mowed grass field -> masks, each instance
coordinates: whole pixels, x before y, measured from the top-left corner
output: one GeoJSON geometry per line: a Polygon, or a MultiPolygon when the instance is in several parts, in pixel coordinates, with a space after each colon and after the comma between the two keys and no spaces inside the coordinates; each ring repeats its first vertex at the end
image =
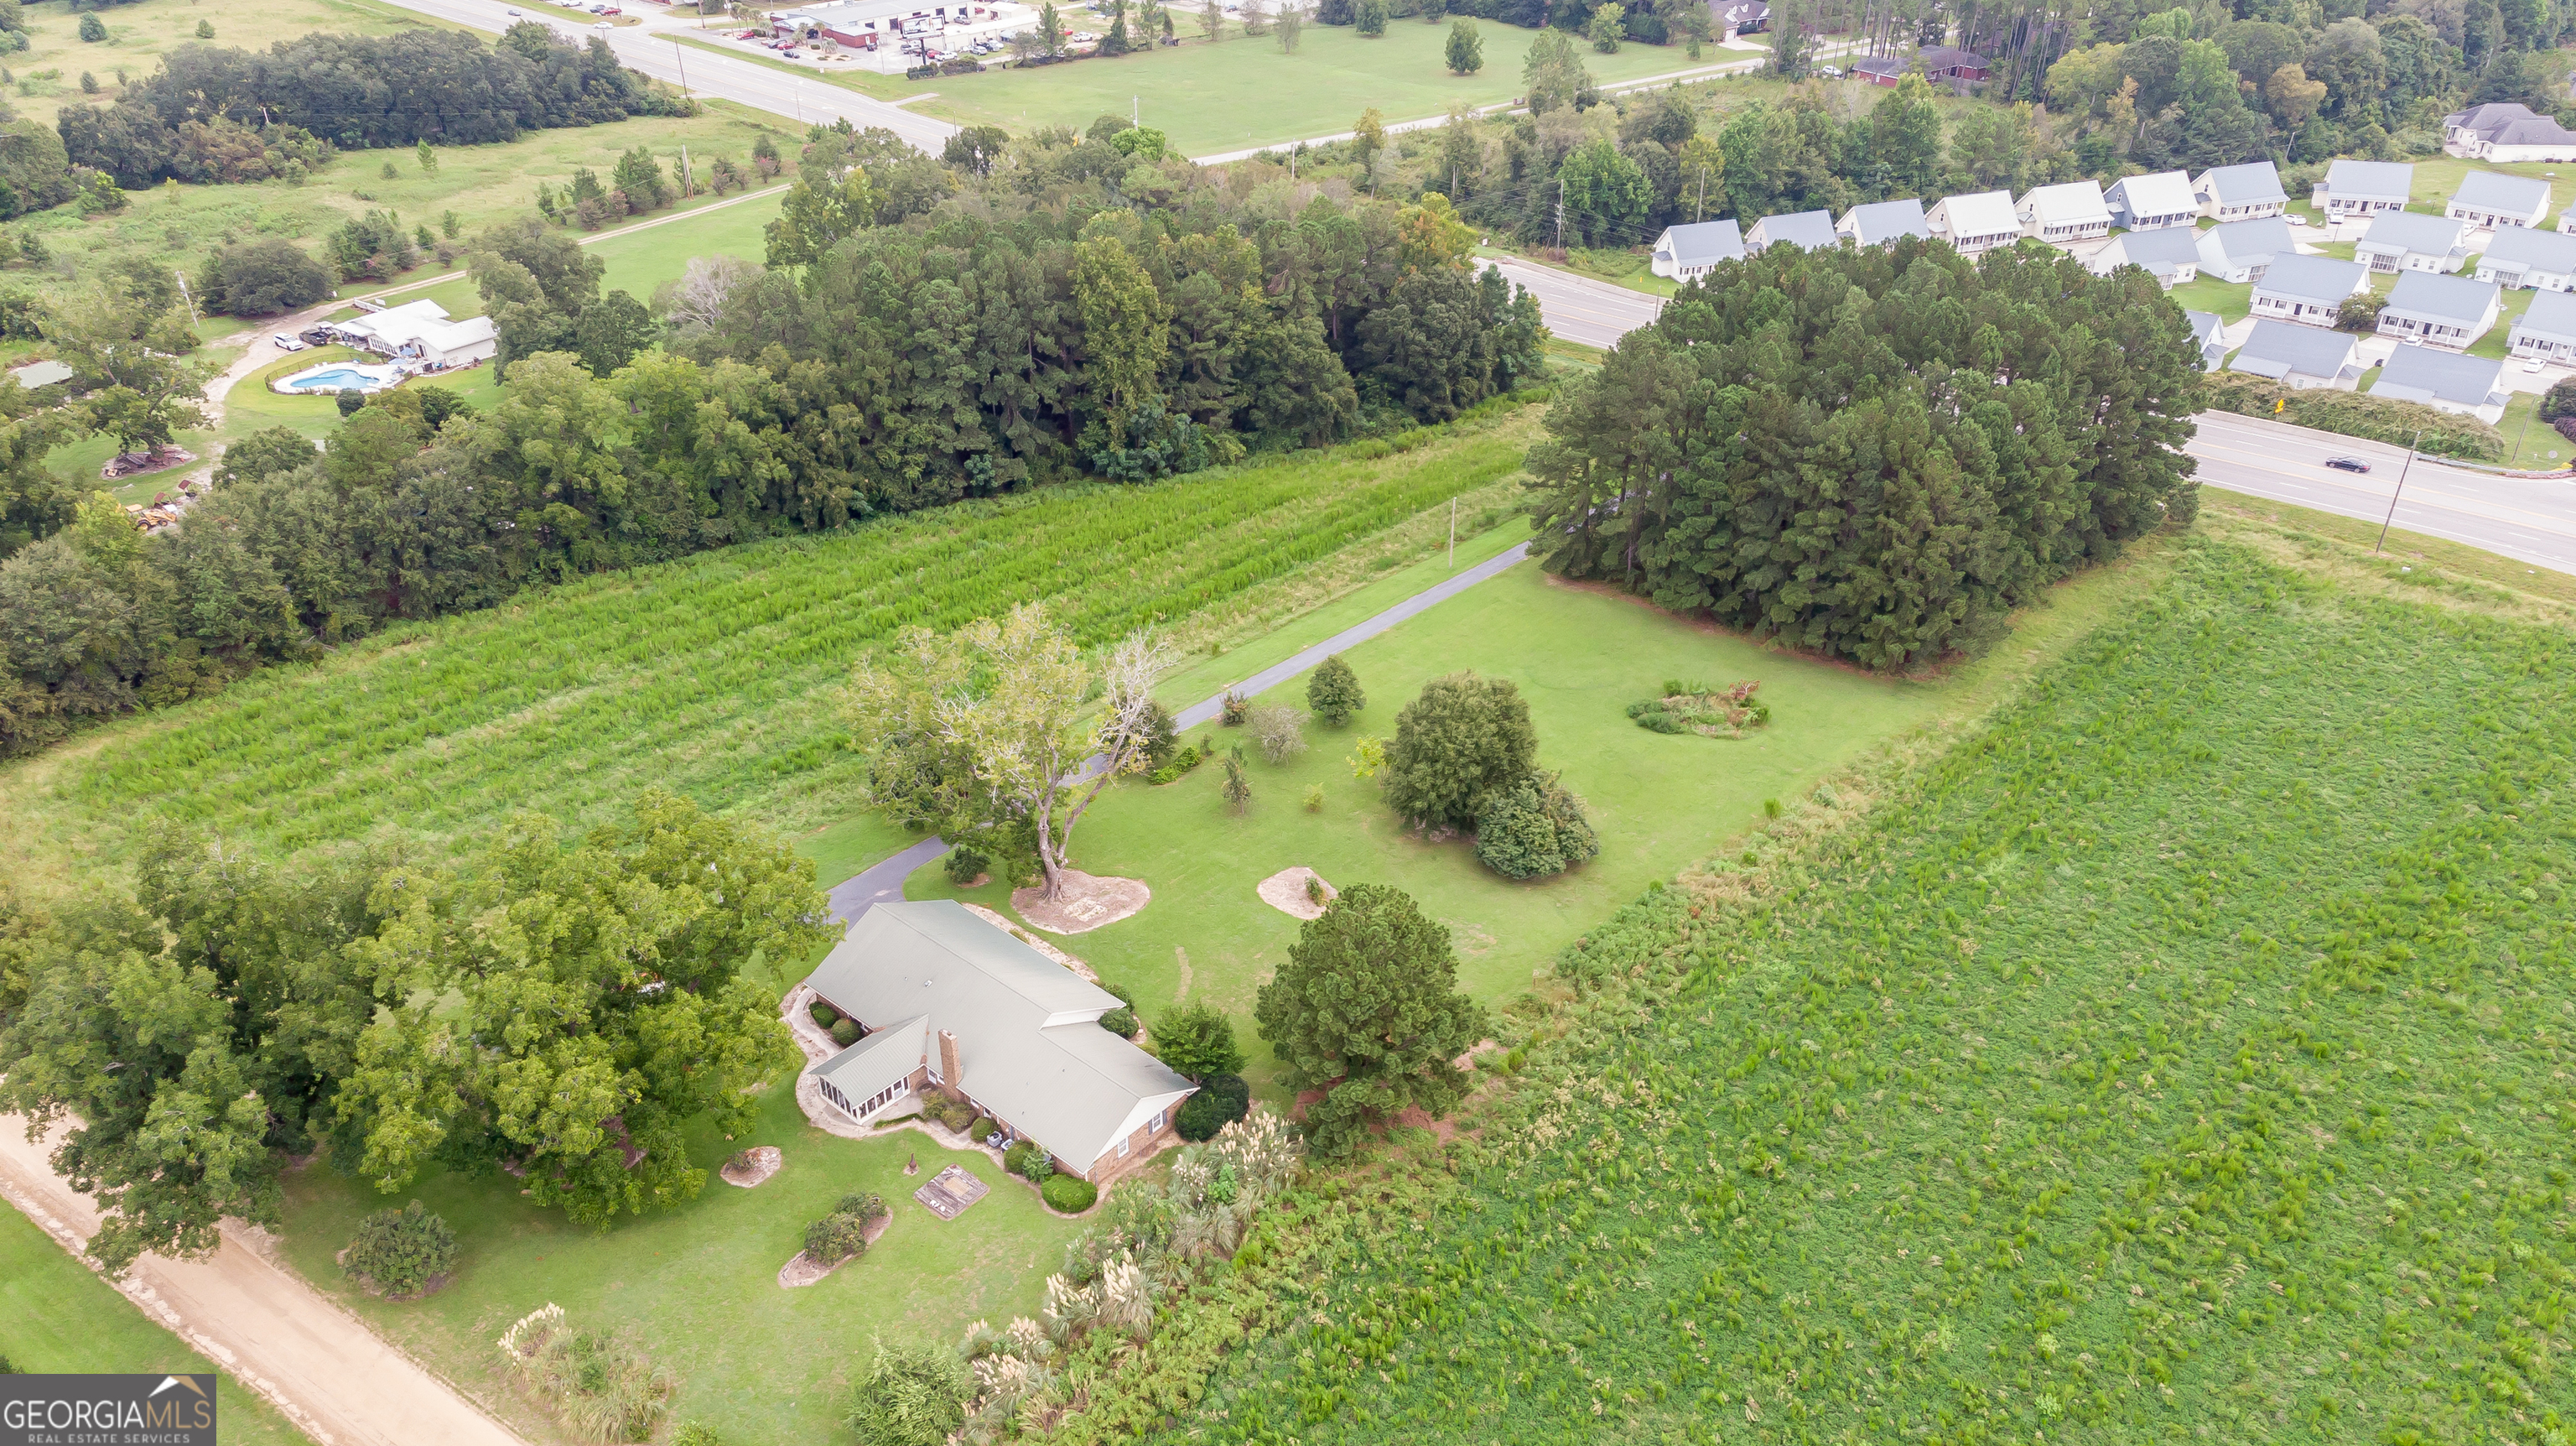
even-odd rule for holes
{"type": "Polygon", "coordinates": [[[916,1129],[890,1129],[868,1140],[840,1139],[813,1128],[794,1104],[791,1075],[772,1085],[754,1131],[730,1141],[701,1126],[690,1133],[690,1161],[709,1172],[705,1188],[688,1204],[597,1233],[522,1199],[516,1178],[432,1174],[389,1197],[317,1165],[288,1180],[285,1252],[298,1272],[536,1443],[570,1439],[514,1385],[492,1344],[516,1318],[554,1301],[580,1325],[627,1332],[679,1379],[672,1419],[714,1425],[727,1442],[827,1441],[840,1437],[851,1383],[873,1356],[876,1342],[951,1344],[970,1321],[1038,1314],[1047,1274],[1061,1267],[1063,1246],[1085,1223],[1049,1213],[1034,1191],[977,1152],[948,1152],[916,1129]],[[427,1300],[388,1302],[357,1289],[333,1260],[365,1214],[418,1198],[456,1227],[462,1254],[454,1280],[427,1300]],[[891,1225],[870,1251],[812,1287],[782,1289],[776,1272],[802,1249],[804,1226],[856,1191],[878,1192],[894,1212],[891,1225]],[[911,1192],[953,1162],[990,1185],[990,1193],[954,1221],[939,1221],[911,1192]],[[713,1173],[733,1151],[770,1144],[783,1151],[781,1172],[752,1190],[726,1184],[713,1173]]]}
{"type": "MultiPolygon", "coordinates": [[[[189,1373],[219,1370],[68,1253],[16,1208],[0,1203],[0,1353],[16,1372],[31,1374],[128,1373],[189,1373]]],[[[228,1446],[286,1446],[307,1441],[276,1410],[225,1375],[217,1381],[217,1437],[228,1446]]]]}
{"type": "Polygon", "coordinates": [[[1770,837],[1589,929],[1568,969],[1623,984],[1565,1015],[1561,1042],[1536,1041],[1519,1090],[1487,1117],[1455,1199],[1352,1278],[1317,1282],[1295,1328],[1234,1357],[1175,1441],[1418,1441],[2541,1442],[2570,1429],[2576,1118],[2576,921],[2567,893],[2576,862],[2576,653],[2562,612],[2466,586],[2407,602],[2354,563],[2285,572],[2249,547],[2192,539],[2166,584],[2041,677],[1980,736],[1911,774],[1868,773],[1806,798],[1770,837]]]}

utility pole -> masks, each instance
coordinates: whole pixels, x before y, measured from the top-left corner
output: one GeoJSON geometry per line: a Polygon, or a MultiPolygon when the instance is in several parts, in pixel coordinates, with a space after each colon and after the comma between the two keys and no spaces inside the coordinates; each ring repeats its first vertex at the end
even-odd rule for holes
{"type": "Polygon", "coordinates": [[[675,58],[678,64],[680,80],[684,90],[684,99],[689,98],[689,88],[685,73],[685,50],[678,38],[673,37],[671,41],[675,48],[675,58]]]}
{"type": "Polygon", "coordinates": [[[1452,496],[1450,508],[1448,544],[1448,569],[1454,572],[1456,511],[1456,497],[1452,496]]]}
{"type": "Polygon", "coordinates": [[[2381,552],[2399,500],[2402,496],[2402,488],[2423,429],[2419,427],[2410,441],[2409,453],[2400,474],[2382,530],[2374,547],[2375,556],[2381,552]]]}
{"type": "Polygon", "coordinates": [[[1564,182],[1560,174],[1558,189],[1559,193],[1555,208],[1555,249],[1562,253],[1563,247],[1562,243],[1564,212],[1564,182]]]}

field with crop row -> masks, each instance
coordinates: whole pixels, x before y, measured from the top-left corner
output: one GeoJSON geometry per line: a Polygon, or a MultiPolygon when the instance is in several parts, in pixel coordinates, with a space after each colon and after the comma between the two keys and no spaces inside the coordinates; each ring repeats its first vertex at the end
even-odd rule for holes
{"type": "Polygon", "coordinates": [[[2035,682],[1986,732],[1913,777],[1890,780],[1875,810],[1825,793],[1783,823],[1809,843],[1764,842],[1640,900],[1565,952],[1559,970],[1602,991],[1574,1006],[1485,1125],[1463,1188],[1356,1276],[1293,1289],[1296,1326],[1241,1352],[1184,1424],[1193,1441],[2260,1442],[2556,1442],[2570,1439],[2576,1341],[2576,920],[2566,894],[2576,851],[2576,655],[2567,631],[2338,591],[2200,539],[2160,595],[2035,682]]]}
{"type": "Polygon", "coordinates": [[[76,760],[0,776],[0,790],[85,846],[113,849],[137,826],[169,818],[280,850],[364,835],[385,825],[436,835],[468,830],[521,807],[586,821],[657,782],[727,810],[838,791],[828,815],[848,812],[863,760],[841,749],[830,696],[858,654],[910,623],[945,629],[1022,601],[1047,601],[1093,642],[1236,595],[1519,468],[1528,419],[1506,415],[1387,459],[1310,453],[1221,475],[1151,486],[1056,489],[861,525],[839,533],[740,547],[633,574],[595,578],[484,613],[393,631],[310,669],[275,669],[218,698],[116,726],[76,760]]]}

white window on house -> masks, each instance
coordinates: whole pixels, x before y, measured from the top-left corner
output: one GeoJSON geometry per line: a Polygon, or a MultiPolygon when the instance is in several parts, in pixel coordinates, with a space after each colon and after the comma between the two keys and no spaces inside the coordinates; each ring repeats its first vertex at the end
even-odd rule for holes
{"type": "Polygon", "coordinates": [[[1148,1133],[1158,1133],[1164,1128],[1169,1111],[1159,1111],[1150,1121],[1148,1127],[1148,1133]]]}
{"type": "Polygon", "coordinates": [[[1122,1158],[1130,1154],[1130,1146],[1127,1140],[1123,1138],[1116,1144],[1116,1154],[1122,1158]]]}

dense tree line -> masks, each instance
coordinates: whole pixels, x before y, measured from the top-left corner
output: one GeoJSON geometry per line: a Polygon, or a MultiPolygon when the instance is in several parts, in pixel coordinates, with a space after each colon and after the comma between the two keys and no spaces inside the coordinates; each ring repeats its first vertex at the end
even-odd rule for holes
{"type": "MultiPolygon", "coordinates": [[[[86,718],[197,695],[264,661],[300,657],[384,623],[488,606],[532,584],[1084,474],[1135,481],[1246,455],[1445,418],[1537,376],[1544,336],[1533,300],[1467,265],[1469,236],[1442,204],[1344,199],[1284,183],[1244,195],[1193,181],[1187,162],[1137,163],[1103,183],[1091,153],[1128,159],[1100,140],[1045,137],[984,177],[917,159],[835,173],[831,155],[887,140],[823,132],[802,174],[779,267],[711,257],[658,299],[662,316],[600,283],[602,262],[535,219],[476,237],[468,263],[496,329],[506,393],[489,412],[460,412],[418,384],[372,398],[321,449],[282,428],[234,444],[211,495],[170,531],[138,536],[117,507],[47,475],[44,452],[89,425],[165,440],[196,392],[185,367],[103,341],[78,354],[133,375],[116,405],[34,410],[0,423],[0,570],[0,753],[43,745],[86,718]]],[[[289,257],[227,253],[224,287],[307,288],[314,278],[289,257]]],[[[50,330],[69,356],[83,329],[58,317],[50,330]]],[[[129,335],[139,322],[122,314],[89,330],[129,335]]]]}
{"type": "Polygon", "coordinates": [[[89,1250],[117,1269],[147,1250],[186,1255],[213,1248],[224,1215],[275,1225],[284,1157],[319,1153],[334,1168],[394,1191],[428,1169],[507,1170],[527,1181],[533,1201],[590,1225],[686,1201],[705,1181],[687,1159],[680,1123],[709,1112],[728,1130],[748,1125],[753,1090],[796,1056],[768,989],[740,973],[756,957],[803,958],[833,938],[809,864],[780,843],[664,795],[646,794],[630,819],[567,844],[540,818],[460,862],[377,850],[279,867],[208,840],[169,835],[147,853],[131,897],[94,899],[55,915],[0,892],[0,1107],[42,1123],[77,1118],[54,1163],[95,1196],[107,1218],[89,1250]]]}
{"type": "Polygon", "coordinates": [[[1618,583],[1670,607],[1876,668],[1894,668],[1981,646],[1998,634],[2004,614],[2071,570],[2116,554],[2128,540],[2197,512],[2191,461],[2180,451],[2203,384],[2183,316],[2134,268],[2097,278],[2067,256],[2023,246],[1969,263],[1942,243],[1907,241],[1861,251],[1772,248],[1685,286],[1654,326],[1633,333],[1550,410],[1549,439],[1531,452],[1535,520],[1551,571],[1618,583]]]}
{"type": "Polygon", "coordinates": [[[690,103],[621,66],[603,38],[578,47],[561,43],[540,23],[523,20],[492,45],[462,33],[423,30],[383,38],[317,33],[274,44],[264,53],[189,42],[169,53],[158,72],[123,91],[113,104],[64,106],[56,123],[70,162],[106,173],[130,190],[171,177],[192,181],[265,178],[258,171],[282,173],[287,163],[314,165],[314,139],[343,148],[506,142],[527,131],[606,123],[638,115],[686,114],[690,103]],[[255,146],[262,160],[223,163],[255,146]]]}

